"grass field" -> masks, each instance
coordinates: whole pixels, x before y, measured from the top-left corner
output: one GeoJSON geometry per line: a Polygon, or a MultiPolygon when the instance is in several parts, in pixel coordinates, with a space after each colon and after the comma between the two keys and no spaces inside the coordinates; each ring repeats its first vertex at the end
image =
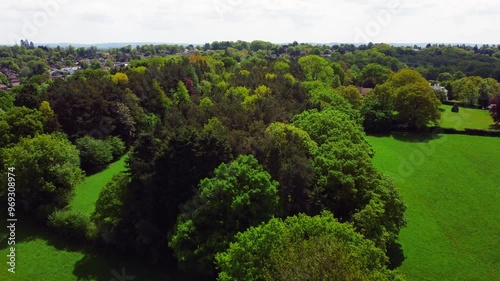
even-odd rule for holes
{"type": "Polygon", "coordinates": [[[95,209],[95,204],[99,196],[99,194],[104,185],[112,179],[114,175],[126,170],[125,162],[128,156],[124,155],[121,159],[109,165],[105,170],[101,172],[87,177],[81,184],[76,187],[74,196],[69,206],[73,209],[78,210],[90,216],[95,209]]]}
{"type": "MultiPolygon", "coordinates": [[[[78,245],[65,241],[62,237],[57,236],[44,226],[39,224],[31,218],[20,216],[16,225],[16,274],[8,273],[7,257],[9,253],[6,228],[2,227],[0,233],[0,281],[89,281],[130,280],[133,275],[135,280],[175,280],[168,274],[169,270],[164,268],[156,268],[143,264],[139,261],[114,254],[106,254],[86,246],[78,245]],[[126,274],[129,278],[123,278],[122,273],[126,274]]],[[[125,170],[125,163],[126,155],[118,161],[112,164],[105,170],[97,174],[90,176],[77,188],[75,196],[71,206],[90,215],[94,209],[94,205],[102,188],[116,173],[125,170]]],[[[6,221],[5,214],[1,214],[2,221],[6,221]]]]}
{"type": "Polygon", "coordinates": [[[463,129],[467,128],[486,129],[490,129],[490,126],[493,125],[493,120],[489,114],[488,110],[475,109],[465,108],[460,108],[459,113],[453,113],[451,110],[453,106],[445,105],[441,105],[440,108],[445,111],[442,112],[442,117],[440,122],[440,126],[444,128],[448,128],[463,129]]]}
{"type": "Polygon", "coordinates": [[[407,227],[401,231],[400,240],[405,258],[400,270],[411,280],[500,280],[500,176],[500,138],[457,135],[420,136],[395,135],[391,137],[368,137],[375,151],[374,164],[383,172],[393,177],[408,207],[406,214],[408,221],[407,227]]]}
{"type": "Polygon", "coordinates": [[[27,217],[19,217],[16,232],[16,274],[8,273],[7,257],[8,253],[6,235],[3,229],[0,235],[0,257],[1,261],[0,272],[0,281],[93,281],[126,280],[132,279],[118,279],[115,274],[122,275],[122,268],[127,276],[135,276],[135,280],[155,281],[160,280],[172,280],[167,270],[143,265],[140,261],[127,259],[117,255],[107,255],[103,253],[97,253],[89,248],[71,244],[54,235],[42,225],[38,225],[31,219],[27,217]]]}

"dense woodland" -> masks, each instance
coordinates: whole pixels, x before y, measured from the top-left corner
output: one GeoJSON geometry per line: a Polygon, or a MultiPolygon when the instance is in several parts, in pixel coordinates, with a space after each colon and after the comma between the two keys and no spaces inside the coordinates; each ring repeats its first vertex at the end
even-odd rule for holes
{"type": "MultiPolygon", "coordinates": [[[[0,91],[0,169],[4,175],[9,167],[17,167],[17,203],[25,214],[34,216],[67,239],[134,256],[184,272],[194,280],[404,280],[397,270],[391,270],[387,253],[405,225],[405,205],[393,181],[375,169],[372,163],[373,151],[365,138],[365,133],[379,133],[393,130],[421,130],[437,124],[440,117],[439,104],[448,100],[476,107],[489,108],[495,121],[500,121],[500,46],[459,46],[395,47],[383,44],[322,46],[303,44],[277,45],[261,41],[239,42],[215,42],[201,46],[142,46],[100,50],[96,48],[51,48],[29,44],[0,48],[0,69],[20,78],[20,86],[14,86],[5,73],[0,75],[0,83],[10,89],[0,91]],[[128,172],[119,174],[102,191],[90,220],[67,208],[75,186],[87,175],[96,173],[128,151],[128,172]],[[50,70],[78,66],[81,70],[64,78],[51,77],[50,70]],[[448,97],[432,89],[429,83],[439,83],[448,90],[448,97]],[[374,88],[363,96],[359,88],[374,88]],[[128,62],[127,66],[114,67],[115,62],[128,62]]],[[[7,201],[6,190],[1,189],[0,200],[7,201]]]]}

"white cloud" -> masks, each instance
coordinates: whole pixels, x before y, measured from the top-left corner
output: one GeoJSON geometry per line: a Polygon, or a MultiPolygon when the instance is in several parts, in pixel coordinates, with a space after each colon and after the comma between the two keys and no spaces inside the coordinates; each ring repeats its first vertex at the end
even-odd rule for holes
{"type": "Polygon", "coordinates": [[[96,43],[101,42],[185,42],[202,43],[217,40],[248,40],[261,39],[276,42],[300,41],[319,42],[352,42],[359,38],[359,32],[374,31],[365,37],[374,42],[452,42],[499,43],[496,36],[500,30],[500,3],[495,0],[485,0],[462,2],[447,0],[314,0],[162,0],[158,1],[106,0],[2,0],[0,22],[5,31],[0,34],[0,43],[11,43],[16,36],[43,43],[52,42],[96,43]],[[395,2],[402,5],[388,16],[389,8],[395,2]]]}

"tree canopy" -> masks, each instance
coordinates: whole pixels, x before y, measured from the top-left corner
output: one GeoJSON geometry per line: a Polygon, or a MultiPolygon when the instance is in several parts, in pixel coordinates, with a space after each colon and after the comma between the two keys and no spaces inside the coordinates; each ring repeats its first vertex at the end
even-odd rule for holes
{"type": "Polygon", "coordinates": [[[252,227],[236,236],[236,241],[230,245],[229,249],[217,255],[216,259],[221,271],[218,276],[220,281],[227,280],[404,280],[399,274],[386,268],[387,258],[381,250],[354,230],[351,225],[339,223],[330,213],[326,212],[314,217],[310,217],[303,214],[285,219],[272,219],[267,223],[256,227],[252,227]]]}

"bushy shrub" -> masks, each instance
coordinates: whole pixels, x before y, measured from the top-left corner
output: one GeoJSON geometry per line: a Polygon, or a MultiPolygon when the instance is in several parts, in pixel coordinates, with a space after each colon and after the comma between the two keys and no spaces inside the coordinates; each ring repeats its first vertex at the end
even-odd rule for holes
{"type": "Polygon", "coordinates": [[[90,222],[89,218],[79,211],[75,211],[70,209],[64,209],[60,210],[55,210],[48,218],[48,225],[53,228],[56,232],[66,239],[76,241],[84,241],[87,236],[87,230],[90,222]]]}
{"type": "Polygon", "coordinates": [[[113,160],[113,150],[110,144],[106,141],[95,139],[89,136],[86,136],[76,140],[75,144],[80,152],[81,168],[88,172],[94,172],[100,170],[108,164],[113,160]]]}
{"type": "Polygon", "coordinates": [[[125,151],[126,147],[124,141],[119,137],[115,136],[111,136],[111,137],[106,138],[105,142],[110,146],[113,158],[114,159],[116,159],[123,155],[125,151]]]}
{"type": "MultiPolygon", "coordinates": [[[[91,217],[93,227],[95,227],[95,234],[96,236],[100,235],[103,240],[107,243],[112,243],[117,242],[114,238],[115,233],[117,230],[118,225],[122,219],[126,202],[128,201],[127,197],[128,193],[127,187],[131,179],[123,172],[120,172],[109,181],[101,191],[98,199],[96,203],[96,208],[91,217]]],[[[89,227],[90,234],[94,234],[92,227],[89,227]]]]}

